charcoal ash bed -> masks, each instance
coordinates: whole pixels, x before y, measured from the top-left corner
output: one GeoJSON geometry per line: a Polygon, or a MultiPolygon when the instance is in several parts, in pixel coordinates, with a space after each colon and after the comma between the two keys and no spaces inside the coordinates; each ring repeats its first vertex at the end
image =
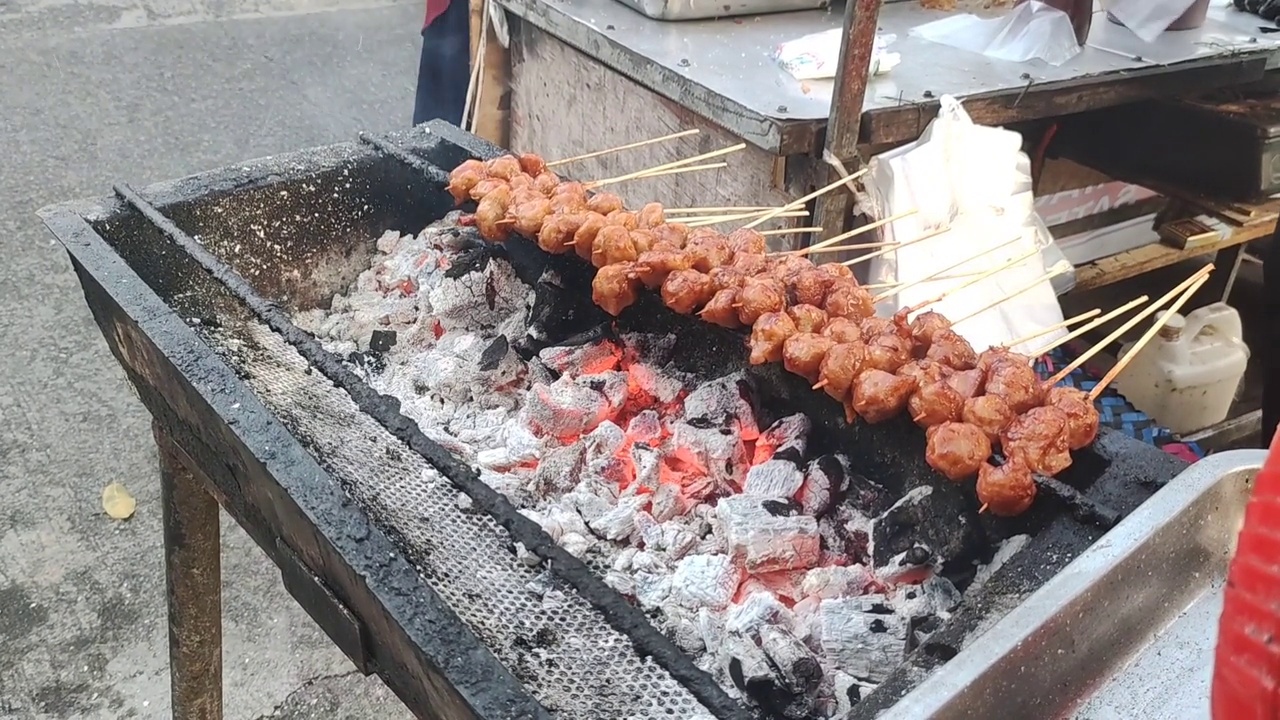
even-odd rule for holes
{"type": "MultiPolygon", "coordinates": [[[[513,697],[560,717],[696,716],[755,711],[729,704],[707,708],[719,688],[687,686],[710,680],[651,650],[644,660],[632,647],[635,635],[610,626],[600,609],[557,575],[524,563],[509,533],[477,507],[459,507],[459,488],[359,408],[292,346],[132,209],[113,199],[47,211],[46,218],[71,251],[99,325],[158,421],[203,467],[241,523],[266,525],[255,536],[282,566],[295,558],[321,581],[303,603],[331,594],[353,623],[329,622],[329,631],[354,656],[383,653],[374,668],[424,717],[422,670],[407,670],[414,658],[385,657],[393,639],[443,668],[440,681],[478,717],[512,717],[513,697]],[[225,454],[259,466],[258,454],[291,454],[313,464],[294,488],[272,479],[286,498],[336,504],[366,539],[330,557],[280,545],[277,515],[254,507],[264,496],[258,485],[217,470],[225,454]],[[511,695],[503,705],[483,699],[460,667],[439,660],[456,654],[377,628],[376,615],[418,614],[419,595],[428,606],[433,598],[467,630],[456,650],[474,641],[472,656],[503,667],[511,695]],[[364,597],[348,573],[370,583],[370,537],[410,562],[404,581],[414,588],[398,609],[364,597]],[[286,434],[250,450],[243,436],[265,430],[286,434]],[[132,286],[117,254],[151,289],[132,286]],[[244,399],[229,403],[216,379],[244,399]],[[592,658],[586,671],[572,666],[574,658],[592,658]],[[603,656],[583,652],[591,646],[609,648],[603,656]],[[75,216],[91,220],[89,228],[76,225],[75,216]],[[174,310],[186,327],[173,327],[174,310]]],[[[447,197],[420,171],[368,148],[347,146],[298,154],[149,189],[142,193],[277,306],[293,313],[322,308],[357,279],[378,251],[374,243],[389,227],[411,233],[448,211],[447,197]]],[[[922,667],[941,661],[982,622],[1048,577],[1101,532],[1048,503],[1038,515],[998,526],[975,520],[960,530],[918,522],[940,506],[906,504],[886,527],[880,566],[895,558],[919,565],[938,563],[962,586],[1005,536],[1033,534],[1028,551],[1017,554],[943,626],[911,629],[918,648],[907,664],[876,669],[884,685],[859,705],[859,713],[885,702],[922,667]]],[[[908,427],[849,433],[828,403],[768,370],[746,371],[759,430],[796,411],[810,418],[809,460],[841,452],[858,461],[860,473],[899,502],[921,487],[957,517],[973,517],[969,499],[948,496],[922,462],[922,443],[908,427]]],[[[1177,469],[1156,452],[1105,435],[1093,459],[1065,481],[1124,513],[1177,469]]],[[[677,335],[700,349],[683,360],[684,371],[706,379],[742,369],[740,338],[680,324],[682,320],[642,305],[621,323],[630,331],[677,335]]],[[[495,151],[440,127],[384,140],[446,169],[467,156],[495,151]]],[[[566,321],[552,335],[592,330],[590,310],[562,298],[568,311],[547,314],[566,321]]],[[[314,522],[310,542],[331,546],[350,530],[314,522]]],[[[562,286],[581,288],[572,268],[561,268],[562,286]]],[[[534,286],[542,273],[525,267],[534,286]]]]}

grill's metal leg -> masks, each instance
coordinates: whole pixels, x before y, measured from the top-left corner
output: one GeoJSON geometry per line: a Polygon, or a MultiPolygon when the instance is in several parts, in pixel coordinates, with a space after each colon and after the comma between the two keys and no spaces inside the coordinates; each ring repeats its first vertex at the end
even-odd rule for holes
{"type": "Polygon", "coordinates": [[[159,450],[160,462],[169,628],[169,644],[172,717],[176,720],[222,720],[222,652],[219,505],[183,461],[181,452],[163,429],[153,423],[153,431],[159,450]]]}

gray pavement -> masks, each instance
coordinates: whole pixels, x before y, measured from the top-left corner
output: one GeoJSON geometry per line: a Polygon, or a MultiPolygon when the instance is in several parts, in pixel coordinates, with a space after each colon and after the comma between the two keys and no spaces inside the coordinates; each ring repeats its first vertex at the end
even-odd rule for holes
{"type": "MultiPolygon", "coordinates": [[[[108,192],[113,181],[141,185],[253,157],[352,138],[359,129],[383,130],[406,126],[410,120],[423,8],[420,0],[386,3],[345,0],[0,0],[0,364],[0,718],[168,718],[167,637],[156,462],[147,418],[93,325],[66,257],[32,213],[50,202],[108,192]],[[136,516],[124,523],[110,520],[100,511],[100,490],[110,482],[122,482],[139,500],[136,516]]],[[[236,526],[224,522],[225,706],[228,720],[266,718],[397,719],[409,716],[379,680],[362,678],[282,590],[276,570],[236,526]]]]}

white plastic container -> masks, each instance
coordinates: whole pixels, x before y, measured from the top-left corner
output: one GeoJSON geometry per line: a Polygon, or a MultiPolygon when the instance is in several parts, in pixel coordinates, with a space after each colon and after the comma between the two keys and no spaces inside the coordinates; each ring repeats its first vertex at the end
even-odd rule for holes
{"type": "Polygon", "coordinates": [[[1175,314],[1156,336],[1117,377],[1117,390],[1138,409],[1175,433],[1190,433],[1225,420],[1247,366],[1249,351],[1242,337],[1241,321],[1236,310],[1225,303],[1218,302],[1196,310],[1185,317],[1175,314]]]}

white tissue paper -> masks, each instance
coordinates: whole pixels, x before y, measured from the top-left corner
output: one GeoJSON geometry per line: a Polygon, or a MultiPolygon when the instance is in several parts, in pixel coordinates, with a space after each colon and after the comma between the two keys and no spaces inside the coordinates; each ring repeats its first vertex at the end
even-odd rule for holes
{"type": "Polygon", "coordinates": [[[1038,59],[1050,65],[1058,66],[1074,57],[1080,50],[1069,16],[1062,11],[1035,0],[1016,7],[1005,15],[995,18],[981,18],[971,14],[956,15],[915,27],[910,31],[911,35],[937,43],[1011,62],[1024,62],[1038,59]]]}
{"type": "MultiPolygon", "coordinates": [[[[1050,235],[1033,208],[1029,159],[1021,150],[1021,137],[1017,132],[974,124],[954,97],[943,96],[939,114],[918,141],[875,157],[869,162],[863,209],[877,218],[917,211],[884,227],[883,241],[904,243],[904,247],[869,261],[869,284],[909,284],[878,307],[881,316],[930,300],[1009,260],[1030,254],[1030,258],[955,292],[928,306],[956,322],[955,329],[978,350],[1022,338],[1064,320],[1053,285],[1045,276],[1049,270],[1070,271],[1071,265],[1057,252],[1050,235]],[[989,251],[984,258],[938,276],[937,272],[989,251]],[[940,228],[948,230],[926,240],[905,244],[940,228]],[[1013,298],[1012,293],[1030,287],[1013,298]]],[[[1025,353],[1065,335],[1057,329],[1012,348],[1025,353]]]]}
{"type": "Polygon", "coordinates": [[[1196,0],[1105,0],[1104,5],[1106,10],[1122,24],[1145,42],[1152,42],[1193,5],[1196,0]]]}
{"type": "MultiPolygon", "coordinates": [[[[842,30],[835,29],[807,35],[781,44],[773,52],[773,57],[783,69],[798,80],[813,80],[834,78],[839,65],[842,30]]],[[[900,54],[888,52],[886,48],[897,38],[893,34],[879,35],[875,37],[869,71],[870,76],[886,74],[900,63],[900,54]]]]}

